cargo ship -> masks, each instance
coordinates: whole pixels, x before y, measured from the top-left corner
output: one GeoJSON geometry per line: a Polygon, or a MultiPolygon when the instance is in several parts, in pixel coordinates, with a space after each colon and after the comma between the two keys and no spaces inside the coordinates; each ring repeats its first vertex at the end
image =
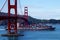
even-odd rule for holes
{"type": "MultiPolygon", "coordinates": [[[[18,25],[17,28],[18,30],[22,30],[26,31],[27,29],[27,31],[32,30],[38,30],[36,31],[44,30],[48,30],[52,31],[55,30],[55,27],[51,26],[52,25],[48,26],[50,25],[38,24],[34,24],[36,25],[32,25],[24,26],[18,25]]],[[[13,29],[13,28],[12,27],[12,29],[13,29]]],[[[8,29],[7,28],[7,30],[8,30],[8,29]]]]}
{"type": "Polygon", "coordinates": [[[55,29],[55,27],[46,25],[37,25],[39,26],[35,25],[33,26],[23,27],[17,28],[21,30],[22,30],[26,31],[24,30],[30,31],[28,30],[33,30],[34,32],[34,30],[38,31],[45,30],[54,31],[55,29]]]}

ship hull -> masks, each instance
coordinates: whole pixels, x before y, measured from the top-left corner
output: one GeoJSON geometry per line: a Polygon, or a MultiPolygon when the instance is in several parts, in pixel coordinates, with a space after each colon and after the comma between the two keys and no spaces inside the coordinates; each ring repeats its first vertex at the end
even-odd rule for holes
{"type": "Polygon", "coordinates": [[[44,30],[49,31],[47,30],[51,31],[54,31],[56,29],[54,28],[47,28],[43,29],[37,29],[41,31],[42,30],[44,30]]]}

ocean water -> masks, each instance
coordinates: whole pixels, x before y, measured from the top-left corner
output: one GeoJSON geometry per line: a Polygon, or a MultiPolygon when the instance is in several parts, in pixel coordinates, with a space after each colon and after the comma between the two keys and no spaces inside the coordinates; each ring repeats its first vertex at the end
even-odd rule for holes
{"type": "MultiPolygon", "coordinates": [[[[24,36],[14,37],[6,37],[0,36],[0,40],[60,40],[60,24],[50,24],[54,27],[56,27],[55,31],[24,31],[19,33],[24,34],[24,36]]],[[[0,30],[0,34],[4,34],[8,32],[5,30],[0,30]]],[[[0,26],[3,27],[5,26],[0,26]]]]}

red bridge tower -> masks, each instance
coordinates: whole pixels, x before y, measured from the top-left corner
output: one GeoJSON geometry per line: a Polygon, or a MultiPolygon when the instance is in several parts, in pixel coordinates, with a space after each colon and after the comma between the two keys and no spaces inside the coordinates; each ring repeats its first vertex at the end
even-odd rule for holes
{"type": "Polygon", "coordinates": [[[24,18],[28,19],[28,7],[24,7],[24,18]]]}
{"type": "MultiPolygon", "coordinates": [[[[24,7],[24,18],[28,20],[28,7],[24,7]]],[[[25,22],[26,27],[28,27],[28,24],[29,23],[25,22]]]]}
{"type": "Polygon", "coordinates": [[[10,1],[12,0],[8,0],[8,18],[9,16],[8,23],[8,33],[11,33],[9,34],[13,33],[17,33],[17,0],[14,0],[14,6],[13,4],[12,6],[10,1]],[[11,16],[10,11],[12,9],[14,9],[15,13],[13,17],[15,17],[15,19],[13,19],[12,23],[10,17],[11,16]],[[12,32],[12,30],[13,30],[13,31],[12,32]]]}

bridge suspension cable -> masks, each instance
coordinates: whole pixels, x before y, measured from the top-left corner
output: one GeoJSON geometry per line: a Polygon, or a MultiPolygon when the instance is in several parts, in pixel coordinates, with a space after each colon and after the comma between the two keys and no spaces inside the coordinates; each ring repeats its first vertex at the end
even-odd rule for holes
{"type": "Polygon", "coordinates": [[[18,4],[19,3],[20,12],[23,14],[21,3],[21,1],[19,0],[18,4]]]}
{"type": "Polygon", "coordinates": [[[7,1],[8,0],[6,0],[3,5],[1,9],[0,8],[0,13],[2,11],[7,1]]]}

